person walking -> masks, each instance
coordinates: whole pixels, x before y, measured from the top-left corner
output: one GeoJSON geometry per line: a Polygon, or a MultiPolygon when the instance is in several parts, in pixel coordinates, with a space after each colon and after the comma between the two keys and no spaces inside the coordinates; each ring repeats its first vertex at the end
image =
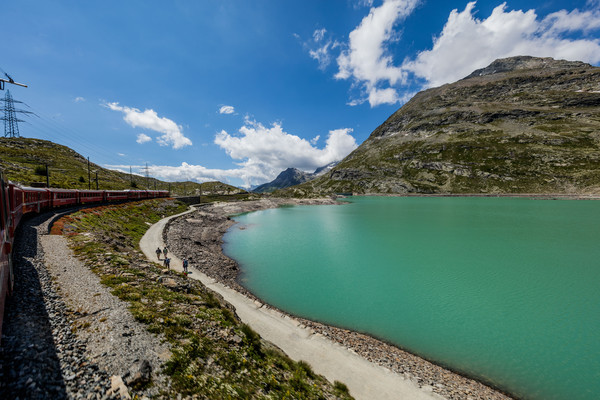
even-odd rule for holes
{"type": "Polygon", "coordinates": [[[165,246],[163,250],[163,253],[166,259],[168,252],[168,248],[165,246]]]}
{"type": "Polygon", "coordinates": [[[162,252],[159,246],[156,250],[156,254],[159,261],[160,259],[160,257],[162,252]]]}
{"type": "Polygon", "coordinates": [[[184,258],[183,261],[183,269],[185,274],[187,275],[188,273],[188,260],[184,258]]]}
{"type": "Polygon", "coordinates": [[[166,258],[166,265],[167,269],[171,270],[170,269],[170,258],[166,258]]]}

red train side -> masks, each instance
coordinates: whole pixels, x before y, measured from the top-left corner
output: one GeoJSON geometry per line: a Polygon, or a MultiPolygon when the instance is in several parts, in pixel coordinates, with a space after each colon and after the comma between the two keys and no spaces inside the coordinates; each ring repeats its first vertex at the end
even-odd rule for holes
{"type": "Polygon", "coordinates": [[[1,242],[0,253],[0,333],[2,329],[2,323],[4,314],[5,298],[11,293],[13,278],[11,257],[15,231],[23,216],[30,213],[38,213],[56,208],[97,203],[105,203],[129,201],[152,198],[169,197],[169,191],[128,190],[124,191],[84,190],[71,190],[65,189],[22,187],[5,180],[0,169],[0,238],[1,242]]]}
{"type": "Polygon", "coordinates": [[[4,310],[6,296],[12,291],[12,262],[11,258],[13,241],[15,226],[13,225],[14,217],[10,208],[10,200],[11,192],[7,183],[4,179],[2,172],[0,170],[0,239],[1,243],[0,252],[0,331],[1,333],[4,310]]]}

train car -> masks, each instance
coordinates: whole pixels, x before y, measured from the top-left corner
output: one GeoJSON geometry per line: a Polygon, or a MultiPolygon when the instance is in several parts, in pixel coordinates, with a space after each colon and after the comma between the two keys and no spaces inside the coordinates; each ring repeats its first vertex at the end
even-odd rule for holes
{"type": "Polygon", "coordinates": [[[128,200],[137,200],[141,199],[141,191],[137,190],[127,190],[127,196],[128,200]]]}
{"type": "Polygon", "coordinates": [[[9,206],[9,196],[10,194],[8,182],[4,180],[2,172],[0,170],[0,240],[1,244],[0,251],[0,333],[2,330],[2,324],[4,312],[5,301],[6,297],[12,289],[12,273],[11,268],[12,264],[11,259],[12,245],[13,235],[10,235],[11,229],[11,218],[9,206]]]}
{"type": "Polygon", "coordinates": [[[104,191],[83,190],[79,190],[78,193],[78,204],[84,204],[102,202],[104,201],[104,191]]]}
{"type": "Polygon", "coordinates": [[[9,195],[9,211],[11,215],[12,223],[11,229],[14,231],[9,232],[12,236],[16,228],[19,224],[21,220],[23,213],[23,208],[24,196],[22,188],[16,185],[9,181],[8,183],[9,195]]]}
{"type": "Polygon", "coordinates": [[[23,214],[28,214],[26,213],[33,212],[38,213],[42,210],[50,208],[50,197],[48,189],[40,188],[26,187],[22,187],[23,195],[23,214]]]}
{"type": "Polygon", "coordinates": [[[12,284],[13,280],[11,255],[15,232],[16,228],[24,215],[41,212],[54,208],[97,203],[147,199],[148,198],[168,197],[169,191],[150,191],[146,190],[126,191],[77,190],[22,187],[5,180],[2,172],[0,169],[0,238],[1,242],[0,253],[0,333],[2,328],[5,300],[12,290],[12,284]]]}
{"type": "Polygon", "coordinates": [[[128,193],[125,191],[112,190],[109,190],[105,191],[105,201],[108,202],[113,202],[127,200],[128,198],[128,193]]]}
{"type": "Polygon", "coordinates": [[[79,194],[77,190],[59,189],[49,189],[50,204],[49,205],[50,208],[55,208],[67,206],[73,206],[79,204],[79,194]]]}
{"type": "Polygon", "coordinates": [[[147,191],[147,194],[148,198],[156,198],[167,197],[169,193],[168,191],[160,190],[149,190],[151,191],[147,191]]]}

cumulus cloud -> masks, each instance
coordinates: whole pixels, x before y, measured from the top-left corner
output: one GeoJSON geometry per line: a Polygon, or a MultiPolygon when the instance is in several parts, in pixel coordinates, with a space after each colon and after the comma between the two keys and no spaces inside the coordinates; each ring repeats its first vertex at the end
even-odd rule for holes
{"type": "Polygon", "coordinates": [[[235,110],[233,106],[229,106],[225,105],[221,107],[220,106],[219,113],[222,114],[232,114],[236,111],[235,110]]]}
{"type": "Polygon", "coordinates": [[[275,123],[268,127],[254,121],[247,120],[245,124],[236,135],[232,135],[225,131],[218,132],[214,142],[223,149],[232,158],[239,161],[239,166],[250,173],[243,178],[246,184],[251,184],[251,180],[267,181],[272,179],[280,172],[289,167],[293,167],[307,171],[312,171],[319,167],[342,159],[358,146],[349,128],[330,131],[324,148],[320,149],[313,146],[310,142],[295,135],[285,132],[279,123],[275,123]]]}
{"type": "MultiPolygon", "coordinates": [[[[273,180],[282,170],[292,167],[312,172],[317,168],[342,159],[358,146],[352,134],[352,129],[346,128],[329,131],[324,147],[320,148],[314,147],[319,136],[310,141],[284,131],[280,124],[275,123],[268,127],[246,118],[245,124],[234,134],[223,131],[216,134],[214,142],[230,156],[237,164],[239,168],[223,169],[212,169],[199,165],[194,165],[183,162],[180,166],[149,166],[149,173],[154,177],[170,181],[191,180],[201,182],[216,180],[227,182],[238,180],[243,182],[242,186],[247,188],[253,185],[273,180]]],[[[110,168],[127,170],[129,166],[110,165],[110,168]]],[[[145,166],[136,167],[140,172],[145,166]]]]}
{"type": "Polygon", "coordinates": [[[152,141],[152,138],[149,136],[143,133],[141,133],[137,135],[137,139],[136,142],[140,144],[146,143],[147,142],[152,141]]]}
{"type": "Polygon", "coordinates": [[[73,100],[76,102],[84,102],[87,100],[83,97],[78,96],[79,97],[77,97],[73,100]]]}
{"type": "MultiPolygon", "coordinates": [[[[358,105],[367,102],[373,107],[383,104],[393,104],[405,101],[408,95],[400,93],[407,88],[416,86],[431,87],[455,81],[468,75],[475,69],[485,67],[496,59],[519,55],[526,55],[585,61],[593,64],[600,62],[600,39],[593,35],[600,27],[600,0],[587,0],[588,10],[560,10],[540,19],[535,10],[509,10],[506,2],[497,6],[487,18],[476,18],[476,2],[469,2],[463,11],[452,10],[441,32],[434,38],[432,47],[419,52],[399,63],[390,55],[389,44],[398,40],[400,31],[399,24],[410,16],[422,0],[385,0],[380,6],[370,8],[369,13],[349,35],[346,47],[337,58],[338,70],[334,77],[341,80],[351,80],[353,87],[361,88],[361,97],[350,100],[348,105],[358,105]]],[[[319,53],[311,54],[312,58],[319,59],[319,53]]]]}
{"type": "Polygon", "coordinates": [[[163,146],[172,146],[175,150],[192,144],[191,140],[183,135],[181,126],[177,125],[174,121],[164,117],[159,117],[157,113],[151,109],[147,109],[142,112],[138,109],[125,106],[121,106],[116,102],[111,103],[106,103],[105,106],[114,111],[121,111],[124,115],[123,119],[131,126],[135,128],[138,127],[155,131],[164,134],[156,138],[157,143],[163,146]]]}
{"type": "Polygon", "coordinates": [[[386,0],[381,6],[372,8],[369,13],[349,35],[348,49],[342,51],[337,60],[339,69],[335,77],[339,79],[347,79],[352,78],[355,82],[363,85],[369,101],[372,107],[380,104],[397,102],[399,97],[395,89],[391,87],[406,80],[406,73],[400,67],[394,66],[394,60],[387,50],[386,44],[392,39],[396,37],[396,33],[393,28],[395,24],[409,16],[418,4],[418,0],[386,0]],[[384,89],[378,88],[379,83],[387,83],[388,87],[384,89]]]}
{"type": "Polygon", "coordinates": [[[596,39],[574,39],[562,35],[576,31],[583,32],[600,28],[600,13],[596,11],[581,12],[577,10],[569,12],[564,10],[550,14],[540,21],[537,16],[535,10],[524,11],[520,10],[507,11],[506,3],[496,7],[487,19],[478,19],[473,16],[476,2],[470,2],[463,11],[453,10],[439,37],[434,40],[432,49],[420,52],[414,60],[406,61],[402,67],[416,76],[427,80],[427,86],[436,86],[463,78],[474,70],[488,65],[496,59],[519,55],[528,55],[582,61],[596,63],[600,61],[600,41],[596,39]]]}

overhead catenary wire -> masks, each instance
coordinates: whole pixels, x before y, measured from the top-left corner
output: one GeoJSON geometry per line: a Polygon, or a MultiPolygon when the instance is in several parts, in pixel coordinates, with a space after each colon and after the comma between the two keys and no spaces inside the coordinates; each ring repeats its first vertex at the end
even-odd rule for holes
{"type": "Polygon", "coordinates": [[[57,138],[63,140],[63,144],[69,147],[74,147],[85,150],[92,159],[97,158],[102,158],[111,162],[116,165],[124,165],[123,160],[115,157],[114,152],[105,147],[96,145],[92,146],[85,141],[80,140],[81,134],[68,126],[24,103],[27,107],[31,109],[36,117],[29,122],[29,125],[47,139],[58,142],[57,138]]]}

